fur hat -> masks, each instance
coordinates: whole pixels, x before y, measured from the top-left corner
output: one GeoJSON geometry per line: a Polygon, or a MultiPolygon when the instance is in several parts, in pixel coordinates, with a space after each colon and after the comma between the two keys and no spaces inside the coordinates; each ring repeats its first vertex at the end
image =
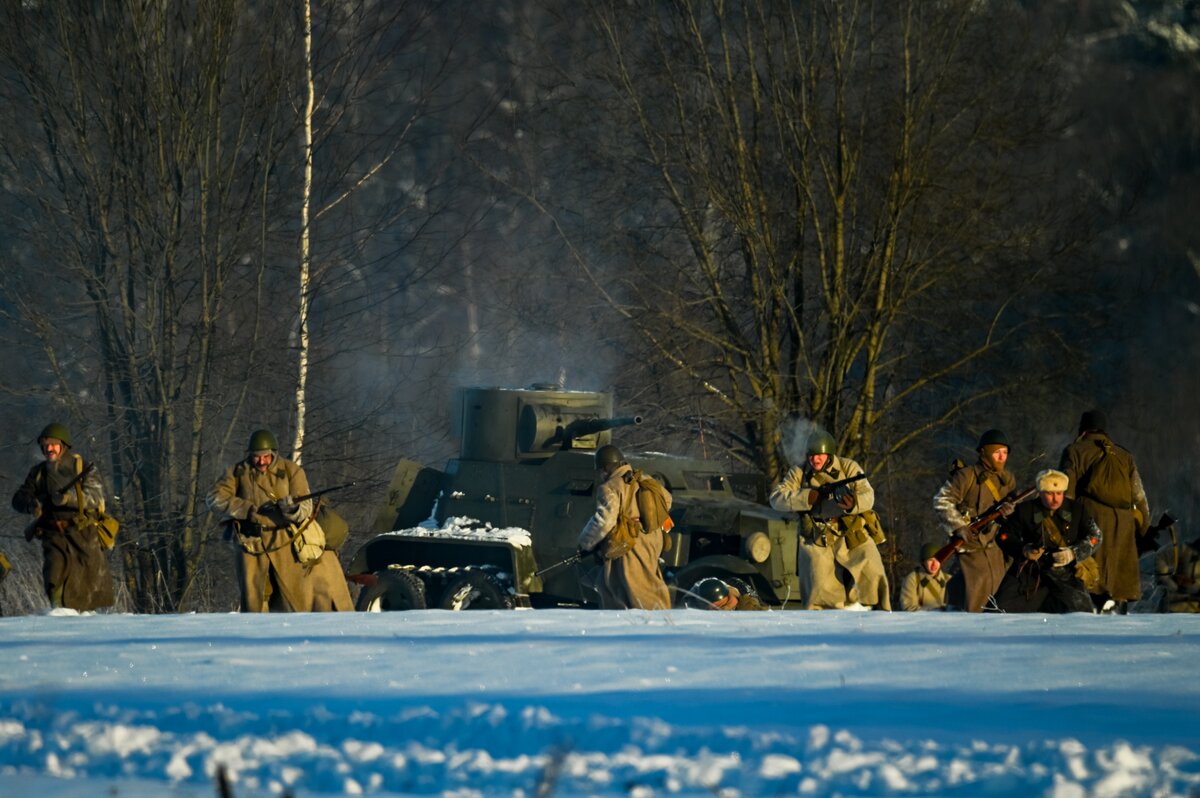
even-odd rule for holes
{"type": "Polygon", "coordinates": [[[1065,492],[1069,486],[1069,479],[1068,475],[1060,471],[1053,469],[1048,469],[1041,471],[1037,476],[1036,481],[1039,492],[1065,492]]]}
{"type": "Polygon", "coordinates": [[[1086,411],[1082,415],[1079,424],[1079,433],[1091,431],[1104,431],[1107,426],[1107,421],[1103,412],[1099,410],[1094,409],[1086,411]]]}

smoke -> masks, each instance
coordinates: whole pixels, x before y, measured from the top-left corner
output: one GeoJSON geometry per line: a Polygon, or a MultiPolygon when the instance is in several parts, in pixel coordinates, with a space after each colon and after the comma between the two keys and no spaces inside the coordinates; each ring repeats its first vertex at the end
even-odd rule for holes
{"type": "Polygon", "coordinates": [[[781,444],[786,458],[791,465],[800,465],[806,460],[808,442],[811,436],[822,429],[818,423],[793,414],[783,423],[781,431],[781,444]]]}

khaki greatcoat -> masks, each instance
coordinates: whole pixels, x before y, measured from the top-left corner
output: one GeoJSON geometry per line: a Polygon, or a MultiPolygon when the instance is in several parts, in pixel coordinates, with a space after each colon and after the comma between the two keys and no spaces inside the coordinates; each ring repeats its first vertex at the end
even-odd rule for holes
{"type": "MultiPolygon", "coordinates": [[[[671,608],[670,594],[661,572],[659,561],[663,547],[663,532],[657,531],[638,535],[633,547],[621,557],[603,562],[597,585],[602,609],[633,609],[662,610],[671,608]]],[[[597,509],[580,533],[579,544],[580,551],[592,551],[614,529],[620,511],[635,519],[640,517],[635,498],[637,488],[632,479],[633,468],[626,463],[617,468],[597,487],[597,509]]]]}
{"type": "Polygon", "coordinates": [[[1150,510],[1141,479],[1132,454],[1117,445],[1104,433],[1086,433],[1063,450],[1060,469],[1069,476],[1068,498],[1079,499],[1082,510],[1095,521],[1103,533],[1103,540],[1094,556],[1100,572],[1095,591],[1119,601],[1134,601],[1141,597],[1140,573],[1136,537],[1145,533],[1149,526],[1150,510]],[[1088,481],[1092,470],[1104,456],[1115,457],[1129,480],[1130,490],[1128,500],[1117,506],[1104,503],[1088,493],[1088,481]],[[1106,443],[1110,454],[1105,455],[1106,443]]]}
{"type": "MultiPolygon", "coordinates": [[[[988,467],[981,458],[979,462],[956,470],[934,496],[933,507],[946,534],[951,536],[1016,489],[1016,479],[1008,470],[997,471],[988,467]]],[[[1004,577],[1006,568],[1004,554],[995,540],[1000,524],[994,523],[959,548],[958,557],[965,589],[965,611],[980,612],[999,587],[1004,577]]]]}
{"type": "Polygon", "coordinates": [[[104,508],[104,491],[98,470],[94,465],[81,482],[64,493],[62,488],[74,479],[86,464],[68,449],[55,463],[43,462],[33,467],[12,499],[12,507],[19,512],[32,513],[39,508],[41,513],[35,523],[34,532],[41,541],[43,554],[43,585],[52,606],[87,611],[111,606],[115,600],[108,558],[92,520],[80,513],[80,496],[84,513],[104,508]]]}
{"type": "Polygon", "coordinates": [[[246,460],[231,466],[215,484],[208,497],[208,505],[221,521],[233,525],[232,537],[236,547],[242,612],[352,610],[353,606],[342,570],[335,553],[327,549],[316,564],[305,567],[298,558],[293,542],[299,530],[312,516],[315,504],[311,499],[300,502],[295,512],[286,518],[274,503],[284,497],[311,493],[307,478],[301,466],[278,455],[262,474],[246,460]]]}

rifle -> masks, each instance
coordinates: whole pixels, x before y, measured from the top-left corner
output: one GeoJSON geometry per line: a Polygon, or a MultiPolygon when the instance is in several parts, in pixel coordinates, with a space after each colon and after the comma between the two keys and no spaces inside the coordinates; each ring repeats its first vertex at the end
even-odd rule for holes
{"type": "Polygon", "coordinates": [[[566,558],[547,567],[535,572],[534,576],[539,577],[565,566],[577,564],[587,557],[595,553],[595,549],[588,551],[578,551],[566,558]]]}
{"type": "Polygon", "coordinates": [[[303,501],[318,498],[329,493],[346,489],[355,486],[357,482],[351,482],[308,493],[300,496],[292,497],[292,504],[298,504],[303,501]]]}
{"type": "Polygon", "coordinates": [[[824,484],[812,489],[818,493],[819,498],[816,504],[833,496],[838,489],[848,486],[860,480],[867,479],[868,475],[865,472],[858,475],[824,484]]]}
{"type": "MultiPolygon", "coordinates": [[[[1014,496],[1007,497],[997,502],[967,526],[966,531],[971,532],[977,532],[985,528],[995,521],[1002,517],[1001,507],[1006,503],[1017,505],[1031,498],[1039,492],[1036,486],[1014,496]]],[[[965,537],[955,534],[948,543],[936,552],[933,557],[941,566],[952,555],[956,553],[966,542],[965,537]]]]}
{"type": "MultiPolygon", "coordinates": [[[[36,504],[32,513],[33,517],[24,529],[23,534],[26,541],[31,541],[38,536],[37,525],[43,513],[40,504],[36,504]]],[[[85,464],[79,473],[74,476],[57,492],[64,495],[82,481],[95,467],[94,461],[85,464]]]]}

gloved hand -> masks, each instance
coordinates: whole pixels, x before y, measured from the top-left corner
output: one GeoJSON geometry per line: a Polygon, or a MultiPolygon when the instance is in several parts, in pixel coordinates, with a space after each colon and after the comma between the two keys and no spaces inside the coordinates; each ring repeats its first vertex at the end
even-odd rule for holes
{"type": "Polygon", "coordinates": [[[299,511],[299,506],[293,502],[291,495],[280,498],[276,503],[276,505],[280,511],[286,516],[290,517],[295,515],[299,511]]]}
{"type": "Polygon", "coordinates": [[[953,535],[962,539],[970,544],[975,544],[979,543],[980,539],[978,531],[971,529],[969,525],[965,525],[955,530],[953,535]]]}
{"type": "Polygon", "coordinates": [[[808,491],[808,502],[810,507],[816,508],[820,500],[820,493],[816,489],[808,491]]]}
{"type": "Polygon", "coordinates": [[[1041,558],[1044,553],[1044,547],[1025,546],[1023,552],[1026,559],[1035,561],[1041,558]]]}
{"type": "Polygon", "coordinates": [[[1002,517],[1006,518],[1012,515],[1015,511],[1016,505],[1010,501],[1005,501],[997,508],[1002,517]]]}
{"type": "Polygon", "coordinates": [[[263,527],[274,528],[276,525],[275,521],[268,516],[258,511],[253,511],[249,513],[247,520],[253,525],[263,527]]]}
{"type": "Polygon", "coordinates": [[[844,511],[847,512],[851,511],[855,507],[856,497],[852,492],[848,491],[838,496],[837,501],[838,506],[844,511]]]}
{"type": "Polygon", "coordinates": [[[1052,558],[1055,566],[1064,566],[1069,564],[1075,560],[1075,554],[1073,550],[1069,548],[1062,548],[1052,554],[1052,558]]]}

